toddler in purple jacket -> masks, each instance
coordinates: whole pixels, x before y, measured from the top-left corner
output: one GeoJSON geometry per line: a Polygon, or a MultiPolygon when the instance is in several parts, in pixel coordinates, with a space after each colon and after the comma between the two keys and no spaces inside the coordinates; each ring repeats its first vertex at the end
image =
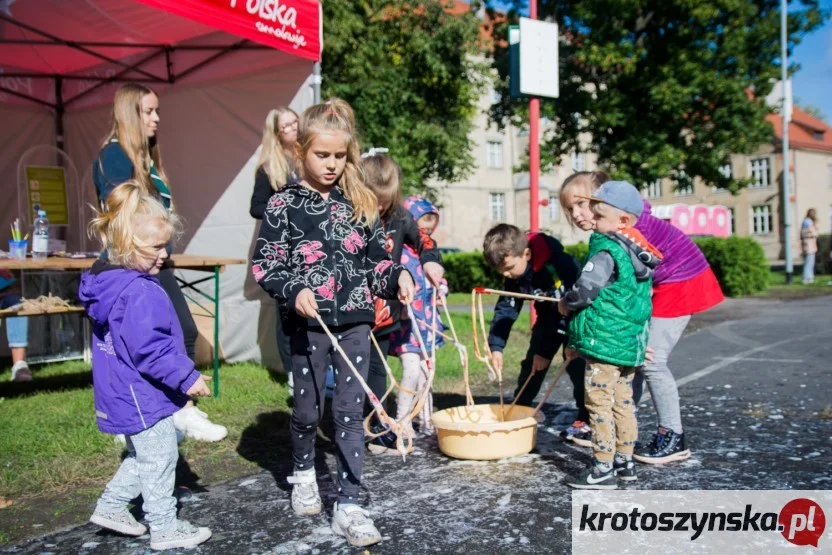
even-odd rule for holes
{"type": "Polygon", "coordinates": [[[148,529],[134,519],[126,506],[141,493],[143,508],[150,531],[152,549],[184,548],[198,545],[211,537],[211,531],[176,518],[176,500],[173,495],[175,472],[178,455],[177,438],[172,415],[183,407],[190,396],[208,396],[210,391],[185,350],[182,330],[173,305],[156,277],[168,255],[166,247],[177,224],[177,219],[135,181],[127,181],[109,194],[105,211],[92,221],[89,229],[99,235],[108,254],[108,261],[100,260],[82,276],[79,295],[93,328],[92,362],[95,412],[101,432],[126,435],[127,456],[99,499],[90,521],[103,527],[126,535],[142,536],[148,529]]]}

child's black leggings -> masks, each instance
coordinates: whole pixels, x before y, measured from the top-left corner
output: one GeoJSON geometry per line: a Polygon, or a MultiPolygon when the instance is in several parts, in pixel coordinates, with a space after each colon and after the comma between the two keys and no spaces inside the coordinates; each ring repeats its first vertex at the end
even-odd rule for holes
{"type": "MultiPolygon", "coordinates": [[[[339,504],[357,503],[359,492],[364,456],[363,408],[366,395],[355,375],[334,347],[328,336],[321,330],[309,329],[296,331],[291,337],[292,367],[294,378],[294,405],[291,422],[294,468],[298,470],[306,470],[314,467],[316,430],[324,411],[326,375],[330,361],[334,368],[336,383],[332,406],[334,423],[337,464],[337,475],[336,482],[339,504]]],[[[367,380],[370,355],[370,327],[366,325],[336,327],[331,329],[343,349],[363,379],[367,380]]]]}

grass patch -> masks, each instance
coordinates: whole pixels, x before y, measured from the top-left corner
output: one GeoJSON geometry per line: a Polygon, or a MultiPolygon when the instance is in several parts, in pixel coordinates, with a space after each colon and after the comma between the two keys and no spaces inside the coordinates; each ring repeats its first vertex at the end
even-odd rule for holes
{"type": "MultiPolygon", "coordinates": [[[[114,442],[112,436],[99,432],[94,417],[90,368],[80,361],[34,367],[34,382],[23,384],[9,383],[10,368],[0,373],[0,468],[0,491],[4,496],[18,500],[38,496],[61,496],[83,489],[102,487],[115,471],[120,462],[122,447],[114,442]]],[[[218,443],[186,441],[179,447],[188,471],[206,484],[257,470],[263,463],[263,457],[274,451],[275,439],[285,432],[291,410],[285,376],[273,374],[259,364],[243,363],[222,366],[220,377],[220,397],[200,400],[200,406],[214,421],[229,427],[229,437],[218,443]]],[[[456,349],[448,345],[437,352],[436,392],[463,392],[462,370],[456,349]]],[[[504,379],[508,391],[513,384],[529,341],[529,315],[521,314],[505,353],[506,371],[504,379]]],[[[454,324],[461,339],[468,347],[471,361],[471,382],[475,392],[493,394],[497,385],[488,383],[485,365],[474,359],[470,315],[453,314],[454,324]]],[[[390,358],[391,366],[400,375],[398,360],[390,358]]],[[[15,510],[21,504],[17,503],[0,514],[15,510]]]]}
{"type": "Polygon", "coordinates": [[[832,275],[816,275],[815,282],[811,284],[803,284],[801,280],[801,275],[799,272],[793,273],[791,284],[786,285],[786,275],[784,271],[775,271],[771,270],[768,288],[764,291],[757,294],[754,296],[787,299],[797,299],[832,294],[832,288],[829,284],[832,280],[832,275]]]}

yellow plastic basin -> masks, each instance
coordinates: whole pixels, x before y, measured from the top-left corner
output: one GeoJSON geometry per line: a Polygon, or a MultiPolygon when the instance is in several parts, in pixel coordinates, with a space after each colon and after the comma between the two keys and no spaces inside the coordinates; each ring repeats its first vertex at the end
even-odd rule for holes
{"type": "Polygon", "coordinates": [[[511,409],[504,421],[500,420],[500,404],[455,407],[433,413],[432,419],[437,432],[439,448],[445,455],[459,459],[482,460],[492,460],[521,455],[530,452],[536,444],[537,422],[533,417],[534,407],[516,406],[511,409]]]}

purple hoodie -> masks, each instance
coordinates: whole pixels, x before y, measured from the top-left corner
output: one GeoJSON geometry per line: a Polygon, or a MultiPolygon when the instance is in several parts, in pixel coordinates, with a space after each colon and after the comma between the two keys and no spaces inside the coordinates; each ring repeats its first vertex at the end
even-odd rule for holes
{"type": "Polygon", "coordinates": [[[97,261],[91,270],[82,275],[79,296],[93,327],[92,364],[95,408],[99,429],[106,433],[131,435],[147,429],[182,408],[188,400],[186,392],[200,378],[185,350],[182,331],[172,303],[156,278],[144,273],[97,261]]]}
{"type": "Polygon", "coordinates": [[[652,206],[645,199],[644,204],[644,210],[638,219],[634,227],[641,232],[648,241],[660,251],[663,257],[660,265],[656,268],[653,279],[653,286],[690,280],[709,269],[709,263],[697,245],[683,232],[669,223],[656,217],[651,214],[652,206]]]}

